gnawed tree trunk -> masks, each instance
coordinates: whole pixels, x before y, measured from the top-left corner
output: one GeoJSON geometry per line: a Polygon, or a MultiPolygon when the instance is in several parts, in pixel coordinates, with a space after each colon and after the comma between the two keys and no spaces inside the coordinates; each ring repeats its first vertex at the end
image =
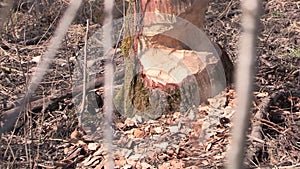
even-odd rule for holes
{"type": "MultiPolygon", "coordinates": [[[[153,0],[140,0],[139,3],[133,1],[129,6],[127,16],[125,20],[124,38],[121,46],[125,56],[125,75],[124,86],[118,93],[115,98],[115,105],[119,112],[128,117],[136,115],[140,115],[145,118],[155,119],[166,113],[174,111],[179,111],[186,112],[187,110],[194,109],[201,103],[206,102],[208,98],[217,94],[225,88],[226,81],[222,63],[220,57],[222,53],[218,46],[211,43],[202,31],[205,11],[208,5],[208,0],[167,0],[163,1],[153,0]]],[[[232,65],[228,57],[224,57],[230,68],[232,65]]]]}

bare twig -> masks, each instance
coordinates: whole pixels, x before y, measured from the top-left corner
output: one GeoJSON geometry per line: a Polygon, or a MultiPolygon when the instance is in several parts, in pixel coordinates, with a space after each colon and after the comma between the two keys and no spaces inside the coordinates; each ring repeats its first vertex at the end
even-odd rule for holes
{"type": "Polygon", "coordinates": [[[227,168],[232,169],[238,169],[243,168],[244,154],[244,148],[246,139],[246,135],[249,123],[249,114],[250,106],[252,102],[253,78],[255,70],[256,46],[257,32],[257,28],[260,11],[260,0],[243,0],[242,3],[243,16],[242,20],[243,30],[244,31],[241,38],[241,41],[239,61],[237,69],[237,81],[237,89],[238,99],[237,112],[235,115],[233,132],[233,136],[228,156],[228,164],[227,168]]]}
{"type": "MultiPolygon", "coordinates": [[[[254,117],[254,119],[262,119],[263,117],[263,113],[264,115],[267,110],[270,104],[271,97],[269,96],[267,97],[262,99],[262,102],[259,104],[258,109],[259,109],[256,113],[254,117]]],[[[262,139],[261,131],[262,129],[261,122],[258,120],[257,120],[253,123],[252,128],[252,130],[250,135],[255,138],[262,139]]]]}
{"type": "Polygon", "coordinates": [[[296,139],[300,140],[300,137],[294,133],[294,132],[289,129],[287,129],[283,127],[281,127],[281,126],[270,121],[265,119],[257,119],[261,121],[262,125],[266,126],[275,131],[282,134],[287,134],[295,138],[296,139]]]}
{"type": "Polygon", "coordinates": [[[261,102],[258,106],[258,110],[254,116],[254,121],[252,125],[252,129],[250,135],[248,136],[251,141],[253,145],[253,146],[251,145],[248,147],[247,152],[246,158],[251,161],[256,158],[256,153],[260,151],[265,143],[263,140],[262,135],[262,123],[260,119],[264,119],[264,115],[267,111],[270,104],[271,98],[272,97],[268,96],[264,98],[263,98],[261,102]]]}
{"type": "Polygon", "coordinates": [[[85,37],[84,53],[83,70],[83,74],[82,97],[81,109],[79,113],[78,120],[78,126],[81,127],[82,127],[82,114],[84,111],[86,103],[86,90],[87,90],[86,86],[87,80],[87,44],[88,38],[89,24],[89,20],[87,20],[86,32],[85,37]]]}
{"type": "MultiPolygon", "coordinates": [[[[56,104],[66,98],[70,98],[73,96],[75,96],[81,94],[83,86],[81,84],[80,86],[76,86],[71,89],[67,90],[64,92],[60,94],[54,94],[50,96],[42,98],[31,98],[28,102],[31,106],[31,111],[34,111],[40,109],[46,109],[50,107],[55,107],[56,104]],[[46,107],[43,106],[46,101],[47,105],[46,107]]],[[[95,89],[93,88],[103,87],[104,83],[104,77],[99,77],[90,82],[86,83],[86,88],[87,92],[89,90],[95,89]]],[[[114,77],[116,84],[120,84],[120,83],[124,77],[124,71],[120,71],[115,73],[114,77]]],[[[21,102],[19,101],[16,102],[12,104],[17,106],[14,108],[11,107],[10,109],[5,111],[3,114],[11,114],[16,111],[20,109],[21,105],[17,102],[21,102]]]]}
{"type": "Polygon", "coordinates": [[[107,152],[106,160],[107,160],[106,168],[114,168],[114,163],[112,155],[112,145],[113,137],[112,120],[113,114],[112,116],[114,106],[113,105],[113,86],[114,68],[112,62],[112,58],[108,53],[112,50],[112,40],[111,36],[112,26],[112,21],[113,17],[112,15],[114,3],[114,1],[109,0],[105,0],[104,3],[104,8],[106,15],[107,13],[105,20],[104,19],[103,35],[103,39],[105,42],[104,47],[103,45],[105,55],[104,56],[106,62],[105,66],[104,87],[104,109],[105,119],[104,138],[104,142],[105,148],[107,152]]]}
{"type": "Polygon", "coordinates": [[[26,105],[27,105],[33,94],[42,80],[44,75],[45,75],[51,62],[56,54],[57,50],[58,50],[65,35],[79,8],[82,2],[82,0],[72,0],[69,6],[63,16],[55,32],[53,37],[50,41],[48,48],[38,66],[36,71],[33,74],[29,83],[26,94],[22,100],[21,105],[19,108],[12,112],[4,114],[4,118],[0,120],[0,124],[1,128],[0,129],[0,133],[3,133],[9,131],[13,126],[16,120],[19,115],[24,109],[26,105]]]}

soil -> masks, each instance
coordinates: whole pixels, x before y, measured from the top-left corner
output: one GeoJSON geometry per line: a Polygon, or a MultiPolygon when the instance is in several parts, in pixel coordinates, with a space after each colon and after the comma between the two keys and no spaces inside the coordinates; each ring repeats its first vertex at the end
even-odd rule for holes
{"type": "MultiPolygon", "coordinates": [[[[259,25],[260,29],[257,44],[257,57],[253,101],[245,162],[247,168],[300,168],[300,17],[300,2],[296,0],[263,0],[263,10],[259,25]]],[[[209,100],[209,104],[198,107],[196,112],[192,110],[184,114],[176,112],[163,116],[159,119],[146,121],[138,116],[131,118],[125,118],[115,114],[113,125],[115,152],[113,156],[117,168],[224,168],[226,164],[226,151],[230,142],[231,135],[230,130],[233,125],[231,121],[236,103],[234,85],[216,97],[209,100]]],[[[48,105],[42,102],[40,107],[33,109],[34,105],[28,106],[24,112],[20,114],[17,122],[12,131],[1,135],[0,144],[0,168],[102,168],[106,165],[105,140],[102,135],[104,122],[98,119],[99,125],[90,124],[84,131],[77,127],[78,121],[76,113],[78,105],[74,104],[71,97],[64,97],[48,105]]],[[[59,21],[69,2],[65,0],[49,0],[33,1],[19,0],[19,6],[14,7],[9,21],[3,30],[0,45],[0,117],[12,108],[18,105],[18,100],[24,96],[28,82],[48,44],[59,21]]],[[[35,100],[49,97],[55,98],[71,90],[74,83],[73,74],[76,66],[78,54],[85,44],[86,19],[90,19],[89,32],[89,37],[102,26],[103,14],[101,9],[102,1],[85,1],[71,26],[56,56],[42,82],[34,96],[35,100]]],[[[236,64],[237,62],[239,39],[241,31],[241,14],[240,1],[236,0],[212,0],[206,15],[205,31],[210,39],[220,44],[236,64]]],[[[103,100],[103,87],[99,87],[88,92],[92,100],[100,105],[102,112],[103,100]]],[[[90,106],[88,120],[92,121],[96,118],[101,118],[103,113],[91,113],[100,111],[90,106]]],[[[97,77],[104,73],[102,61],[99,65],[97,77]]],[[[122,62],[122,56],[118,55],[117,66],[122,62]]],[[[120,17],[120,13],[116,13],[115,17],[120,17]]]]}

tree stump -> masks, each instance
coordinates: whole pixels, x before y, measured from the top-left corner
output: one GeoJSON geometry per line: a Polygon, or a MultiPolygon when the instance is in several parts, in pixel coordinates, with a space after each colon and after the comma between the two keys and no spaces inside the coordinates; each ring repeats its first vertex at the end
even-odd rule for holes
{"type": "Polygon", "coordinates": [[[226,88],[226,79],[223,67],[223,64],[232,64],[228,56],[222,57],[227,61],[222,63],[221,57],[222,51],[218,46],[211,43],[202,30],[203,26],[204,14],[209,1],[196,1],[168,0],[164,1],[150,0],[142,0],[140,4],[131,4],[134,12],[129,18],[134,18],[124,23],[133,25],[132,27],[128,26],[127,28],[132,34],[125,34],[122,46],[127,45],[132,45],[131,48],[126,47],[125,60],[125,73],[124,86],[118,93],[115,99],[115,105],[119,112],[127,117],[131,117],[137,114],[147,119],[155,119],[166,113],[177,111],[185,112],[191,109],[197,108],[201,103],[205,103],[207,99],[216,95],[226,88]]]}

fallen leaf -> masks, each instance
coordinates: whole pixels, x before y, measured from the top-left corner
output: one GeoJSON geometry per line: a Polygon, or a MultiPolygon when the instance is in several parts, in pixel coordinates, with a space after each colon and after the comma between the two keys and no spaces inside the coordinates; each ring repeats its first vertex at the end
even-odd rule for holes
{"type": "Polygon", "coordinates": [[[145,162],[141,162],[141,165],[142,169],[147,169],[151,168],[151,165],[145,162]]]}
{"type": "Polygon", "coordinates": [[[133,120],[129,118],[127,118],[124,123],[126,126],[130,127],[134,127],[135,125],[135,124],[133,120]]]}
{"type": "Polygon", "coordinates": [[[162,149],[166,149],[169,144],[167,143],[169,142],[164,142],[157,144],[153,144],[154,147],[157,147],[162,149]]]}
{"type": "Polygon", "coordinates": [[[184,163],[180,160],[173,159],[175,160],[171,160],[170,163],[173,169],[179,169],[184,168],[184,163]]]}
{"type": "Polygon", "coordinates": [[[144,131],[140,129],[134,129],[133,134],[135,138],[144,138],[145,136],[145,131],[144,131]]]}
{"type": "Polygon", "coordinates": [[[116,167],[121,167],[126,165],[126,163],[127,163],[125,158],[123,157],[118,158],[120,159],[115,160],[115,163],[116,167]]]}
{"type": "Polygon", "coordinates": [[[100,143],[89,143],[88,145],[88,149],[92,151],[94,151],[98,149],[100,145],[98,144],[100,143]]]}
{"type": "Polygon", "coordinates": [[[157,134],[159,134],[163,132],[163,128],[161,127],[155,127],[154,130],[157,134]]]}
{"type": "Polygon", "coordinates": [[[35,63],[36,63],[40,62],[41,56],[42,55],[40,55],[32,57],[32,60],[31,61],[35,63]]]}

